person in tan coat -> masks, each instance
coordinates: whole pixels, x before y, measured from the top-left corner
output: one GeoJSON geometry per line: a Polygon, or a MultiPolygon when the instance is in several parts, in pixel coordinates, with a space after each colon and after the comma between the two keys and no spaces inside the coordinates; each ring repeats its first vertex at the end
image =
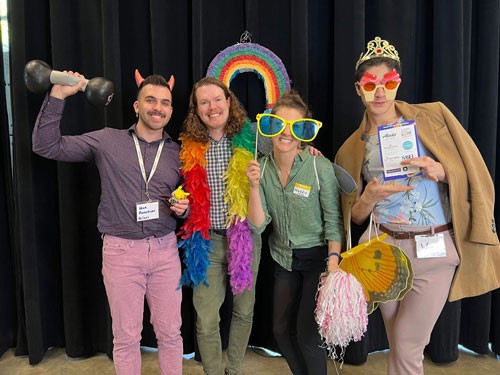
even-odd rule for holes
{"type": "MultiPolygon", "coordinates": [[[[448,108],[441,102],[414,105],[394,100],[401,81],[399,56],[395,48],[389,42],[377,37],[367,44],[367,49],[356,65],[356,90],[366,108],[360,127],[346,140],[337,153],[335,161],[355,178],[359,178],[358,190],[341,197],[345,228],[349,228],[351,220],[357,224],[366,223],[371,215],[379,231],[389,233],[385,241],[401,247],[411,260],[414,270],[413,287],[402,300],[380,304],[390,348],[388,374],[423,374],[423,352],[447,298],[451,301],[483,294],[500,287],[500,247],[494,219],[494,187],[490,174],[478,149],[468,134],[448,108]],[[379,143],[379,131],[389,124],[414,126],[419,153],[401,162],[401,173],[394,175],[383,165],[380,154],[387,154],[389,145],[379,143]],[[417,173],[405,174],[405,168],[415,168],[417,173]]],[[[360,242],[368,240],[368,230],[360,237],[360,242]]]]}

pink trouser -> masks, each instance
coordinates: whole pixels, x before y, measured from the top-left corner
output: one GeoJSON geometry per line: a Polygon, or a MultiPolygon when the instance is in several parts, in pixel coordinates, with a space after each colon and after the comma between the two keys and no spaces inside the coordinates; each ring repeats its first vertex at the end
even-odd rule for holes
{"type": "Polygon", "coordinates": [[[141,361],[140,344],[143,318],[144,296],[146,296],[151,314],[151,318],[158,344],[158,360],[161,374],[182,374],[183,344],[180,333],[181,323],[181,308],[182,292],[178,288],[181,272],[180,262],[175,233],[171,233],[161,238],[151,237],[139,240],[129,240],[105,234],[103,241],[103,277],[112,317],[112,329],[114,337],[113,359],[117,375],[128,374],[137,375],[141,373],[141,361]]]}
{"type": "MultiPolygon", "coordinates": [[[[459,263],[459,257],[454,243],[453,230],[443,232],[446,248],[446,257],[432,258],[417,258],[415,240],[411,239],[405,240],[397,240],[389,236],[383,241],[399,246],[411,260],[414,272],[413,288],[406,294],[402,301],[383,303],[379,305],[384,322],[390,348],[388,370],[388,375],[419,375],[424,374],[423,363],[425,347],[429,342],[433,328],[446,302],[456,267],[459,263]]],[[[390,230],[406,229],[398,225],[383,224],[390,230]]],[[[416,232],[429,229],[429,227],[412,226],[411,230],[416,232]]],[[[359,242],[367,240],[366,231],[359,242]]]]}

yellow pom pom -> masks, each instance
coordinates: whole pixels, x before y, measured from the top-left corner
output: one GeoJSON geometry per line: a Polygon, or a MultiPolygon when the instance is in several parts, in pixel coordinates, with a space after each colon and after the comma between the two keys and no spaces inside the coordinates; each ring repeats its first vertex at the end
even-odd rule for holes
{"type": "Polygon", "coordinates": [[[189,193],[184,191],[182,185],[172,192],[171,197],[171,204],[175,204],[176,203],[180,200],[185,199],[191,194],[189,193]]]}

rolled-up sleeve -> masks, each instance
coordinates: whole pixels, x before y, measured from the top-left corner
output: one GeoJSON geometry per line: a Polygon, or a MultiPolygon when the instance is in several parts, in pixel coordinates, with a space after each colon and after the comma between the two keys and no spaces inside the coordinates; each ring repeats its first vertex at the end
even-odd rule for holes
{"type": "Polygon", "coordinates": [[[262,186],[263,185],[260,185],[259,189],[262,205],[263,210],[265,215],[265,219],[261,226],[257,226],[249,220],[248,221],[252,232],[259,234],[262,234],[267,226],[271,221],[271,218],[268,211],[267,204],[267,203],[264,190],[262,186]]]}
{"type": "Polygon", "coordinates": [[[319,159],[322,163],[318,163],[321,169],[319,175],[321,188],[319,194],[324,217],[325,240],[334,241],[343,244],[344,242],[344,232],[343,219],[340,202],[340,187],[331,164],[328,159],[319,159]]]}

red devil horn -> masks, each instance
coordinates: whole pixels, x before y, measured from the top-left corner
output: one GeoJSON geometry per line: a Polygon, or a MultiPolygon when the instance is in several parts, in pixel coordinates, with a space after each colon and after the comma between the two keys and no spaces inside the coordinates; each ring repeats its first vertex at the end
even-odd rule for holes
{"type": "Polygon", "coordinates": [[[171,75],[169,80],[168,83],[169,86],[171,91],[173,90],[175,83],[175,79],[173,75],[171,75]]]}
{"type": "Polygon", "coordinates": [[[142,82],[144,79],[139,72],[137,68],[135,71],[135,78],[137,86],[139,87],[142,82]]]}

